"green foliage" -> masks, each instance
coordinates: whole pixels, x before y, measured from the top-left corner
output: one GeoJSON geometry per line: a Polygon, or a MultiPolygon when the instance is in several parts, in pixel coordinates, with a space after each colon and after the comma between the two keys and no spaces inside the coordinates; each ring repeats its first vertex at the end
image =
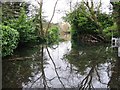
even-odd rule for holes
{"type": "Polygon", "coordinates": [[[81,4],[77,6],[73,11],[73,12],[67,14],[65,18],[65,20],[69,22],[70,23],[72,27],[72,32],[71,30],[72,34],[72,38],[78,38],[78,36],[86,34],[97,35],[95,34],[100,35],[103,33],[102,30],[113,25],[113,21],[111,15],[105,14],[106,13],[101,13],[98,11],[94,11],[93,10],[94,14],[90,14],[93,12],[89,13],[91,12],[87,12],[89,11],[84,4],[85,3],[79,3],[81,4]]]}
{"type": "Polygon", "coordinates": [[[10,19],[18,18],[20,14],[20,11],[21,7],[24,7],[27,14],[29,11],[28,7],[29,9],[29,4],[24,2],[3,2],[1,3],[2,7],[2,21],[5,22],[3,21],[8,21],[10,19]]]}
{"type": "Polygon", "coordinates": [[[102,29],[104,29],[113,25],[113,22],[112,15],[109,15],[105,13],[102,13],[98,14],[98,20],[100,23],[102,27],[102,29]]]}
{"type": "Polygon", "coordinates": [[[114,19],[117,24],[117,25],[119,36],[120,38],[120,2],[112,2],[113,7],[113,11],[114,19]]]}
{"type": "Polygon", "coordinates": [[[106,28],[106,29],[103,30],[103,33],[105,37],[109,40],[111,39],[112,35],[114,36],[118,36],[117,25],[115,24],[111,26],[106,28]]]}
{"type": "Polygon", "coordinates": [[[93,34],[98,33],[96,31],[97,27],[95,23],[87,17],[83,16],[85,15],[83,14],[82,13],[77,11],[74,11],[68,15],[68,19],[69,21],[72,25],[72,32],[73,38],[75,35],[76,37],[78,33],[79,35],[82,34],[93,34]]]}
{"type": "Polygon", "coordinates": [[[59,37],[59,31],[58,27],[55,26],[51,27],[48,31],[48,35],[47,39],[49,44],[54,43],[58,43],[59,37]]]}
{"type": "Polygon", "coordinates": [[[8,26],[0,25],[0,27],[2,30],[1,34],[2,32],[2,56],[5,56],[10,55],[14,52],[12,51],[17,47],[19,36],[19,32],[18,34],[17,30],[13,29],[8,26]]]}
{"type": "Polygon", "coordinates": [[[21,9],[21,13],[18,19],[9,20],[7,23],[7,25],[14,29],[15,29],[19,32],[20,36],[20,42],[23,43],[31,41],[36,39],[35,33],[35,29],[33,25],[31,24],[33,24],[32,21],[33,23],[32,19],[28,19],[27,14],[26,16],[25,11],[22,7],[21,9]]]}

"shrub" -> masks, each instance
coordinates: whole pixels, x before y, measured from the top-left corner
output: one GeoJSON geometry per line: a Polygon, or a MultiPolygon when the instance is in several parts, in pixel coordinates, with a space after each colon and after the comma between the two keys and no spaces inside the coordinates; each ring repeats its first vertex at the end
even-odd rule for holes
{"type": "Polygon", "coordinates": [[[18,31],[11,28],[8,26],[0,25],[0,27],[2,30],[1,34],[2,32],[2,55],[3,57],[9,55],[10,55],[14,52],[13,51],[17,46],[19,37],[19,33],[17,32],[18,31]]]}
{"type": "Polygon", "coordinates": [[[22,7],[21,9],[20,13],[21,12],[20,16],[16,19],[8,20],[6,23],[6,25],[18,31],[20,36],[20,41],[18,42],[23,43],[29,42],[36,39],[35,31],[35,27],[33,25],[33,20],[32,19],[28,19],[28,16],[26,14],[24,9],[22,7]]]}
{"type": "Polygon", "coordinates": [[[103,31],[104,36],[109,40],[110,40],[112,36],[118,36],[117,25],[115,24],[112,26],[108,27],[105,29],[103,31]]]}
{"type": "Polygon", "coordinates": [[[55,26],[51,27],[48,31],[48,35],[47,39],[49,44],[52,43],[57,43],[59,39],[59,32],[58,27],[55,26]]]}

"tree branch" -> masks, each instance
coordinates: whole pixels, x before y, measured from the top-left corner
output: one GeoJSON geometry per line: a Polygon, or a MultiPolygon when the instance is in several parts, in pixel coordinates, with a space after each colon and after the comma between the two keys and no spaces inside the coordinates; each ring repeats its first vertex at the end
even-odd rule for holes
{"type": "Polygon", "coordinates": [[[57,0],[55,3],[53,13],[51,18],[46,29],[45,35],[46,34],[47,35],[49,33],[47,33],[50,26],[50,24],[54,16],[57,4],[59,0],[57,0]]]}

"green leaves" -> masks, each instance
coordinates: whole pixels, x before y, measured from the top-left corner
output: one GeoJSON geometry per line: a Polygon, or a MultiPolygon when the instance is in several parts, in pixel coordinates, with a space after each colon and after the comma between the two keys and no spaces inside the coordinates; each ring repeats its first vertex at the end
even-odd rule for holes
{"type": "MultiPolygon", "coordinates": [[[[18,43],[24,43],[32,41],[36,41],[36,35],[37,37],[35,30],[35,26],[33,26],[33,19],[29,18],[26,13],[27,13],[27,10],[24,9],[27,9],[26,3],[24,6],[24,3],[14,3],[16,4],[15,6],[18,6],[15,11],[10,8],[7,8],[12,11],[13,11],[13,14],[11,14],[8,12],[7,11],[9,10],[6,10],[6,7],[12,7],[12,6],[13,3],[10,4],[9,2],[8,5],[3,4],[6,6],[4,7],[3,8],[3,20],[2,24],[4,25],[0,25],[0,29],[1,27],[2,31],[0,31],[0,45],[2,45],[2,51],[3,55],[1,56],[4,56],[11,55],[13,51],[13,49],[15,49],[16,48],[18,43]],[[2,41],[1,39],[2,36],[2,41]],[[12,18],[9,18],[10,17],[12,18]]],[[[13,6],[14,8],[14,4],[13,6]]],[[[1,50],[1,46],[0,48],[1,50]]]]}
{"type": "Polygon", "coordinates": [[[48,35],[47,39],[49,44],[53,43],[57,43],[59,39],[59,32],[58,27],[55,26],[51,27],[48,31],[48,35]]]}
{"type": "Polygon", "coordinates": [[[111,40],[113,34],[113,36],[118,36],[117,25],[115,24],[111,26],[104,29],[103,32],[104,36],[109,40],[111,40]]]}
{"type": "Polygon", "coordinates": [[[101,13],[98,9],[97,11],[93,8],[89,8],[91,7],[83,2],[81,2],[81,4],[80,2],[78,6],[77,4],[77,7],[71,12],[67,14],[65,20],[69,22],[71,24],[72,28],[72,38],[77,38],[81,36],[79,35],[86,35],[88,34],[93,35],[97,35],[95,36],[99,35],[103,37],[104,37],[103,34],[103,29],[104,29],[113,25],[113,20],[111,16],[112,15],[110,15],[103,13],[101,13]]]}
{"type": "Polygon", "coordinates": [[[17,46],[19,38],[19,32],[18,34],[17,30],[13,29],[8,26],[0,25],[0,28],[2,28],[2,56],[5,56],[10,55],[14,52],[13,51],[17,46]]]}
{"type": "Polygon", "coordinates": [[[8,21],[7,25],[14,29],[15,29],[19,32],[20,36],[20,41],[18,42],[22,43],[29,42],[36,39],[35,30],[35,28],[34,28],[32,19],[28,19],[28,18],[25,12],[24,8],[21,8],[21,9],[20,13],[21,11],[19,18],[17,19],[13,19],[8,21]]]}

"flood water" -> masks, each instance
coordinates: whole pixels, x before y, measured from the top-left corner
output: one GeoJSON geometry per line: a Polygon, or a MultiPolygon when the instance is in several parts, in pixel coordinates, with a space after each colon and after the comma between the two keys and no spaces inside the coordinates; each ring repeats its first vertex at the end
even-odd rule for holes
{"type": "Polygon", "coordinates": [[[4,58],[2,63],[3,77],[2,84],[4,89],[5,88],[50,88],[48,87],[55,88],[77,88],[81,89],[88,88],[119,88],[120,90],[120,61],[113,49],[111,49],[110,45],[87,45],[80,43],[76,43],[69,40],[67,41],[61,42],[60,41],[58,45],[49,46],[47,49],[45,45],[35,45],[31,47],[25,47],[16,51],[13,56],[4,58]]]}

